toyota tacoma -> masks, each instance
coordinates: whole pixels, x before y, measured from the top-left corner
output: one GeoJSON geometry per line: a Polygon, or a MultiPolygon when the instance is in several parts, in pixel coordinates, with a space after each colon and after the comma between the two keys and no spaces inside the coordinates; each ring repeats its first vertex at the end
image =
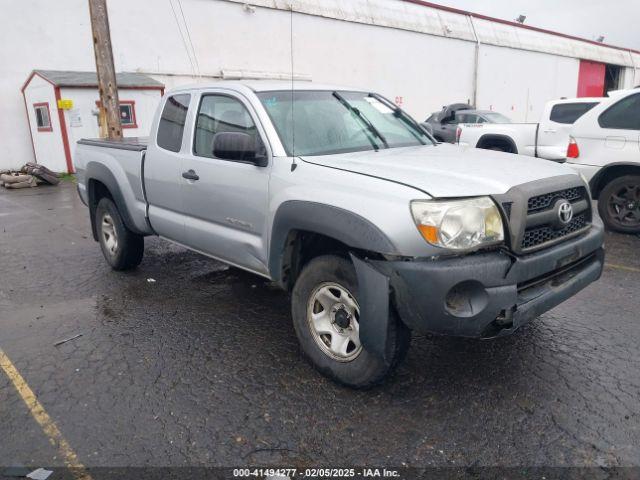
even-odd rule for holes
{"type": "Polygon", "coordinates": [[[290,293],[293,325],[304,354],[319,371],[350,387],[367,387],[382,381],[402,359],[409,346],[411,331],[480,338],[505,336],[578,292],[600,277],[603,266],[603,227],[592,210],[588,185],[580,175],[565,165],[492,151],[437,143],[411,116],[380,95],[367,91],[309,83],[260,82],[225,82],[174,89],[163,97],[148,137],[117,140],[84,139],[78,142],[76,160],[79,194],[89,209],[93,235],[113,270],[132,269],[142,262],[145,236],[156,235],[187,248],[271,280],[290,293]]]}

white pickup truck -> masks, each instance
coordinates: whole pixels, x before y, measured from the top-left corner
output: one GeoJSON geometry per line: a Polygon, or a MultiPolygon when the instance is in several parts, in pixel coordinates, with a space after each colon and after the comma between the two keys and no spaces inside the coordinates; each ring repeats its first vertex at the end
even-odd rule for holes
{"type": "Polygon", "coordinates": [[[560,161],[565,160],[570,131],[574,122],[584,114],[604,99],[600,98],[580,98],[578,99],[564,99],[547,102],[544,109],[540,123],[486,123],[460,124],[456,133],[458,145],[501,151],[537,157],[549,160],[560,161]]]}
{"type": "Polygon", "coordinates": [[[506,335],[565,300],[599,278],[604,264],[603,226],[593,214],[585,181],[572,168],[552,162],[531,162],[526,158],[437,143],[410,117],[386,98],[371,92],[316,84],[266,81],[251,83],[218,83],[181,88],[167,93],[158,109],[148,141],[129,139],[122,141],[80,140],[75,158],[80,196],[89,208],[94,238],[99,242],[105,258],[115,271],[133,268],[142,262],[145,236],[156,235],[271,280],[291,293],[293,326],[305,355],[319,371],[351,387],[366,387],[381,381],[400,360],[409,346],[410,331],[485,338],[506,335]]]}

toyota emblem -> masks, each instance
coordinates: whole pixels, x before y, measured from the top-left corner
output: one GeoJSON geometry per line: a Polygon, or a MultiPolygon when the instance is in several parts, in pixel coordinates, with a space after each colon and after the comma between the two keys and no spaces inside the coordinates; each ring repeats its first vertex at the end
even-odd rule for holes
{"type": "Polygon", "coordinates": [[[565,200],[560,203],[558,209],[558,217],[561,224],[566,225],[572,220],[573,216],[573,208],[570,202],[565,200]]]}

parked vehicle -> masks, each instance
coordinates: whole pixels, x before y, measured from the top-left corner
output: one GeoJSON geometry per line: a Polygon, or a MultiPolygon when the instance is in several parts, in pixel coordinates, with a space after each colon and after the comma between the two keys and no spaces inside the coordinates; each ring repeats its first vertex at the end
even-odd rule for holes
{"type": "Polygon", "coordinates": [[[463,103],[457,103],[442,107],[442,111],[431,114],[421,125],[439,142],[455,143],[456,139],[456,131],[459,119],[456,117],[456,113],[461,110],[473,110],[473,106],[463,103]]]}
{"type": "Polygon", "coordinates": [[[507,124],[512,122],[510,118],[498,112],[487,110],[463,110],[456,112],[456,118],[459,124],[494,123],[507,124]]]}
{"type": "Polygon", "coordinates": [[[600,102],[603,98],[581,98],[577,99],[566,99],[550,101],[545,106],[540,123],[480,123],[470,124],[460,123],[457,135],[459,145],[494,150],[531,156],[558,161],[564,161],[566,156],[566,147],[571,127],[575,121],[600,102]]]}
{"type": "Polygon", "coordinates": [[[593,198],[598,200],[598,210],[606,226],[610,229],[622,232],[633,233],[640,233],[640,88],[609,93],[610,97],[581,117],[573,126],[566,155],[569,164],[584,175],[589,181],[593,198]]]}
{"type": "Polygon", "coordinates": [[[293,324],[303,352],[319,371],[351,387],[366,387],[381,381],[403,357],[409,345],[411,331],[486,338],[507,335],[598,279],[603,267],[603,227],[592,214],[585,181],[570,167],[550,162],[531,162],[521,157],[435,143],[414,120],[388,100],[376,94],[308,83],[291,88],[291,82],[220,83],[173,90],[165,96],[154,119],[150,140],[80,140],[77,150],[78,190],[83,201],[89,206],[93,234],[109,264],[116,270],[132,269],[142,261],[145,235],[156,235],[269,279],[291,293],[293,324]]]}

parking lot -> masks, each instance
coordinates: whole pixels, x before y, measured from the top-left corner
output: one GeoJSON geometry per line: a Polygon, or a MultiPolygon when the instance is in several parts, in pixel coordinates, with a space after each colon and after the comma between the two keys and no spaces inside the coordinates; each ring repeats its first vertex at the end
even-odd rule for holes
{"type": "Polygon", "coordinates": [[[631,466],[640,464],[640,299],[640,237],[607,234],[607,265],[600,281],[509,337],[488,341],[415,336],[407,359],[390,380],[372,391],[355,391],[340,387],[318,374],[301,358],[291,322],[287,296],[262,279],[153,238],[147,238],[144,263],[132,273],[111,272],[91,236],[87,210],[81,203],[71,182],[59,186],[0,192],[0,243],[2,267],[0,278],[0,351],[6,356],[0,376],[0,465],[64,466],[76,461],[88,467],[110,466],[359,465],[417,466],[631,466]],[[23,401],[30,390],[42,409],[23,401]],[[47,428],[47,417],[57,428],[47,428]]]}

